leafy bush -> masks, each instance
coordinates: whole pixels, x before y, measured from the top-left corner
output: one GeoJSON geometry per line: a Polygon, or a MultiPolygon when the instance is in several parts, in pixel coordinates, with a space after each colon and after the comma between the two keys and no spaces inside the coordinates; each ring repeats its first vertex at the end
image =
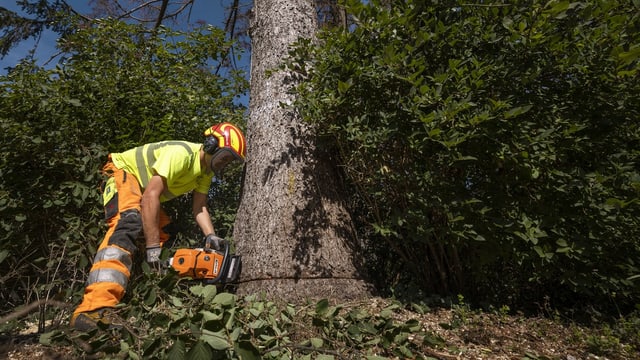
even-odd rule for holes
{"type": "Polygon", "coordinates": [[[410,282],[426,293],[466,293],[477,299],[506,304],[532,302],[550,294],[553,304],[574,304],[577,297],[602,306],[633,306],[640,295],[638,282],[640,174],[637,167],[640,111],[638,73],[640,12],[636,4],[624,1],[582,2],[558,1],[476,5],[461,1],[408,1],[384,7],[378,2],[347,1],[354,25],[347,30],[326,30],[317,47],[303,41],[291,54],[290,67],[309,80],[298,89],[301,98],[297,105],[305,117],[324,131],[326,146],[334,149],[357,194],[352,201],[363,226],[359,230],[372,244],[375,269],[385,287],[410,282]]]}
{"type": "MultiPolygon", "coordinates": [[[[234,97],[245,91],[247,83],[238,73],[230,72],[226,78],[215,75],[210,69],[223,59],[229,44],[224,41],[224,31],[213,28],[202,28],[190,33],[173,32],[164,28],[150,35],[144,28],[112,20],[104,20],[92,26],[77,27],[77,31],[61,39],[57,45],[66,55],[54,69],[44,69],[26,61],[0,79],[0,226],[0,265],[7,270],[1,277],[0,299],[8,308],[37,299],[53,297],[76,304],[95,250],[104,233],[99,197],[100,171],[108,152],[120,151],[148,142],[170,139],[201,141],[202,131],[214,122],[229,121],[242,125],[243,108],[234,104],[234,97]]],[[[176,221],[187,231],[195,227],[191,219],[191,207],[182,198],[169,204],[168,212],[177,216],[176,221]]],[[[217,184],[232,188],[239,188],[239,174],[233,171],[228,182],[217,184]]],[[[217,211],[229,211],[235,198],[228,198],[217,211]]]]}

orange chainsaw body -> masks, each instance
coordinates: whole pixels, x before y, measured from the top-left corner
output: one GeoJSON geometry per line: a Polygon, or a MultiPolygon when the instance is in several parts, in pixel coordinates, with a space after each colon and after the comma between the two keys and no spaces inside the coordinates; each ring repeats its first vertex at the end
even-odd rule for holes
{"type": "Polygon", "coordinates": [[[185,248],[177,250],[173,258],[172,267],[178,272],[180,276],[188,276],[197,279],[213,279],[217,277],[220,272],[224,258],[224,255],[216,252],[206,252],[196,249],[188,249],[185,248]]]}
{"type": "Polygon", "coordinates": [[[206,283],[227,283],[236,281],[239,276],[240,271],[241,261],[239,256],[229,254],[227,247],[222,251],[216,251],[208,249],[196,248],[183,248],[177,249],[170,262],[170,266],[178,272],[179,276],[202,280],[206,283]]]}

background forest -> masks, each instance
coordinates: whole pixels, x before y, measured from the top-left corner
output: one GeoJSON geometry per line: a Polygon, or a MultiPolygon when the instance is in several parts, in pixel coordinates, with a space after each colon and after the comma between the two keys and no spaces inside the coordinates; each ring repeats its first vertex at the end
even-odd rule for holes
{"type": "MultiPolygon", "coordinates": [[[[347,201],[366,252],[362,253],[379,295],[399,301],[382,316],[355,311],[340,315],[341,308],[321,300],[310,309],[262,301],[259,294],[246,299],[150,272],[143,265],[121,308],[123,316],[137,318],[138,329],[125,329],[120,342],[99,334],[73,336],[62,330],[48,331],[42,341],[140,358],[282,357],[291,354],[291,343],[298,343],[309,352],[347,347],[359,354],[409,357],[427,355],[425,348],[438,348],[440,340],[425,335],[417,346],[407,334],[422,331],[411,322],[393,324],[389,314],[399,307],[423,312],[431,306],[477,307],[527,313],[558,313],[576,320],[622,318],[625,330],[612,335],[631,344],[625,351],[636,354],[640,345],[640,170],[638,165],[640,149],[640,5],[639,1],[575,2],[563,1],[486,4],[410,0],[401,2],[347,1],[348,27],[325,27],[317,42],[300,41],[282,66],[303,78],[294,107],[321,132],[322,142],[343,171],[341,180],[350,191],[347,201]],[[319,330],[308,339],[297,339],[286,332],[301,312],[311,317],[319,330]]],[[[106,18],[88,25],[79,18],[59,12],[57,21],[71,29],[57,42],[63,57],[54,68],[44,68],[26,60],[0,77],[0,296],[3,314],[39,299],[77,305],[94,252],[105,231],[99,201],[100,169],[108,152],[124,150],[142,143],[167,139],[201,140],[201,131],[216,120],[244,124],[247,109],[234,100],[248,90],[247,76],[226,67],[230,49],[241,54],[220,29],[209,27],[179,33],[163,26],[152,32],[142,26],[106,18]]],[[[212,185],[211,200],[216,227],[222,236],[230,236],[241,185],[241,169],[234,169],[212,185]]],[[[198,241],[186,198],[168,208],[180,228],[179,244],[190,245],[198,241]]],[[[42,305],[42,331],[45,318],[65,322],[68,309],[42,305]]],[[[0,324],[0,331],[13,331],[26,325],[16,319],[0,324]]]]}

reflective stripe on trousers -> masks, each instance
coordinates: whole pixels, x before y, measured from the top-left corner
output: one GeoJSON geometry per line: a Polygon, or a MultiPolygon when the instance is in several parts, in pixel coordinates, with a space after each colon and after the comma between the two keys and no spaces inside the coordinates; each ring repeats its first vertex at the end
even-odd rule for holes
{"type": "MultiPolygon", "coordinates": [[[[98,249],[89,275],[82,302],[73,313],[87,312],[106,307],[115,307],[124,296],[129,280],[132,267],[132,258],[137,249],[136,240],[142,229],[142,221],[140,213],[140,205],[142,194],[139,183],[135,177],[115,167],[110,160],[103,168],[104,173],[114,177],[118,193],[118,212],[106,222],[109,227],[105,236],[98,249]]],[[[163,210],[160,210],[160,229],[171,221],[163,210]]],[[[160,235],[161,245],[169,238],[169,234],[161,230],[160,235]]]]}
{"type": "Polygon", "coordinates": [[[116,246],[108,246],[100,250],[99,250],[95,257],[94,264],[87,280],[87,285],[99,282],[108,282],[115,283],[126,289],[131,269],[132,260],[131,255],[126,251],[116,246]]]}
{"type": "Polygon", "coordinates": [[[136,249],[135,240],[142,230],[142,223],[140,213],[140,203],[142,196],[142,192],[136,178],[122,170],[115,167],[109,160],[102,170],[104,174],[114,177],[118,195],[117,213],[106,221],[109,227],[98,249],[87,282],[82,303],[76,308],[75,313],[86,312],[106,307],[115,307],[124,296],[128,283],[132,266],[132,257],[136,249]]]}

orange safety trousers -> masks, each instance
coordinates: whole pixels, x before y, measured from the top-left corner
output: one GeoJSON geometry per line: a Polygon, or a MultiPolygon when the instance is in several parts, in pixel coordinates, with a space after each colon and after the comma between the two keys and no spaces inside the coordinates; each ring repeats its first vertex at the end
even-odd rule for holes
{"type": "MultiPolygon", "coordinates": [[[[131,174],[117,168],[110,159],[103,168],[103,175],[114,178],[117,194],[114,201],[109,204],[114,211],[107,220],[108,230],[97,251],[89,274],[82,301],[73,314],[92,311],[107,307],[115,307],[120,301],[125,293],[131,273],[133,257],[137,249],[137,240],[142,231],[141,205],[142,191],[137,179],[131,174]]],[[[158,226],[162,229],[170,223],[170,218],[161,208],[158,226]]],[[[169,239],[169,234],[161,230],[160,237],[161,245],[169,239]]]]}

